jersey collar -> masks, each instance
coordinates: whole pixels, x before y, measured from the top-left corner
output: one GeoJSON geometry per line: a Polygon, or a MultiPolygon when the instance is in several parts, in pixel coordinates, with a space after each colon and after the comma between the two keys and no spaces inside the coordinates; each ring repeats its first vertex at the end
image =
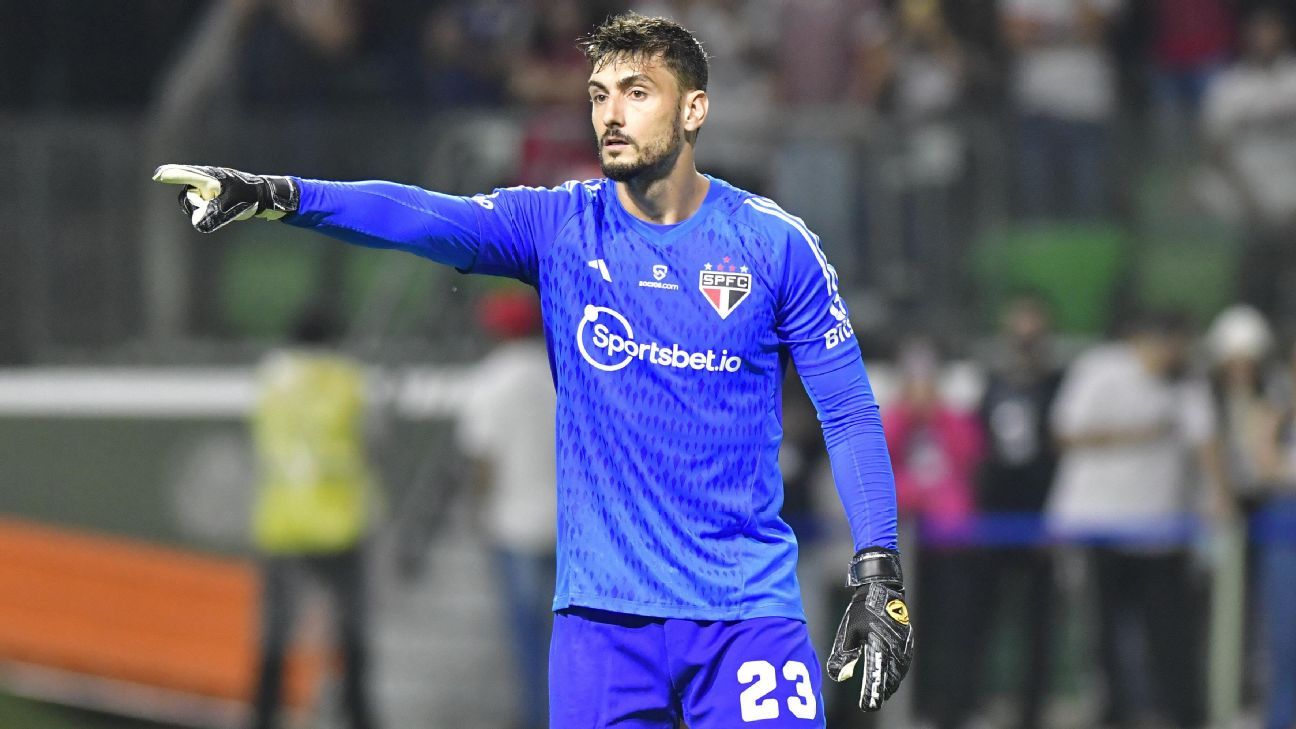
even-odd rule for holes
{"type": "Polygon", "coordinates": [[[651,243],[666,245],[695,228],[706,218],[723,194],[720,181],[708,175],[704,175],[710,181],[707,194],[699,208],[688,218],[676,224],[655,224],[644,221],[625,210],[616,193],[615,185],[611,180],[606,187],[607,193],[611,200],[610,206],[615,217],[624,223],[626,227],[634,231],[651,243]]]}

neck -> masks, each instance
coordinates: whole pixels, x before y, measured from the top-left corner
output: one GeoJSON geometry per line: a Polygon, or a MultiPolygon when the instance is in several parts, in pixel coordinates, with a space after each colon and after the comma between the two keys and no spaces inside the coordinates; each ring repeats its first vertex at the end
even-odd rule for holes
{"type": "Polygon", "coordinates": [[[1161,375],[1161,369],[1159,359],[1150,345],[1136,340],[1133,344],[1133,348],[1136,358],[1140,363],[1148,374],[1155,377],[1161,375]]]}
{"type": "Polygon", "coordinates": [[[623,207],[633,216],[650,223],[666,225],[679,223],[691,217],[701,206],[709,190],[710,181],[696,170],[690,149],[686,148],[670,171],[666,175],[649,179],[642,177],[616,183],[616,193],[623,207]]]}
{"type": "Polygon", "coordinates": [[[1019,353],[1010,359],[1007,374],[1020,382],[1030,382],[1043,373],[1044,369],[1041,361],[1037,358],[1019,353]]]}
{"type": "Polygon", "coordinates": [[[1262,69],[1271,69],[1282,55],[1277,53],[1272,54],[1260,53],[1253,53],[1250,57],[1250,62],[1252,66],[1262,69]]]}

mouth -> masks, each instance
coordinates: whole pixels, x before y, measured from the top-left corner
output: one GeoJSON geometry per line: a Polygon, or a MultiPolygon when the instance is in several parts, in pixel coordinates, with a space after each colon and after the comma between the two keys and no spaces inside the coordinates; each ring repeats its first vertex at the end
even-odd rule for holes
{"type": "Polygon", "coordinates": [[[615,137],[608,137],[603,139],[603,148],[609,150],[619,150],[627,148],[631,146],[629,141],[623,138],[615,137]]]}

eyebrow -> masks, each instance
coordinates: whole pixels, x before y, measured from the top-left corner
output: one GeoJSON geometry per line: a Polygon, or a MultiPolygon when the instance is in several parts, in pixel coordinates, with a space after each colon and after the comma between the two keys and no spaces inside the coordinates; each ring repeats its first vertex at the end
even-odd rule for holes
{"type": "MultiPolygon", "coordinates": [[[[640,73],[635,73],[624,77],[617,81],[617,85],[618,89],[623,90],[636,85],[640,85],[653,86],[651,78],[644,74],[640,73]]],[[[606,91],[608,89],[601,83],[594,80],[589,80],[589,87],[606,91]]]]}

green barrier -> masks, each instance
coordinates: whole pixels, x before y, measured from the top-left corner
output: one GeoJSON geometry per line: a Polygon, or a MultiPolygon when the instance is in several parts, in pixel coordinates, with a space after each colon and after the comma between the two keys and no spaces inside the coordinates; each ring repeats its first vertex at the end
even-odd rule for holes
{"type": "Polygon", "coordinates": [[[981,292],[985,325],[992,329],[1001,305],[1015,292],[1024,289],[1039,291],[1049,298],[1055,309],[1055,319],[1059,330],[1069,334],[1097,335],[1104,332],[1112,318],[1115,297],[1128,266],[1128,247],[1124,236],[1116,227],[1064,224],[1042,224],[999,230],[982,237],[973,251],[973,267],[977,288],[981,292]]]}

